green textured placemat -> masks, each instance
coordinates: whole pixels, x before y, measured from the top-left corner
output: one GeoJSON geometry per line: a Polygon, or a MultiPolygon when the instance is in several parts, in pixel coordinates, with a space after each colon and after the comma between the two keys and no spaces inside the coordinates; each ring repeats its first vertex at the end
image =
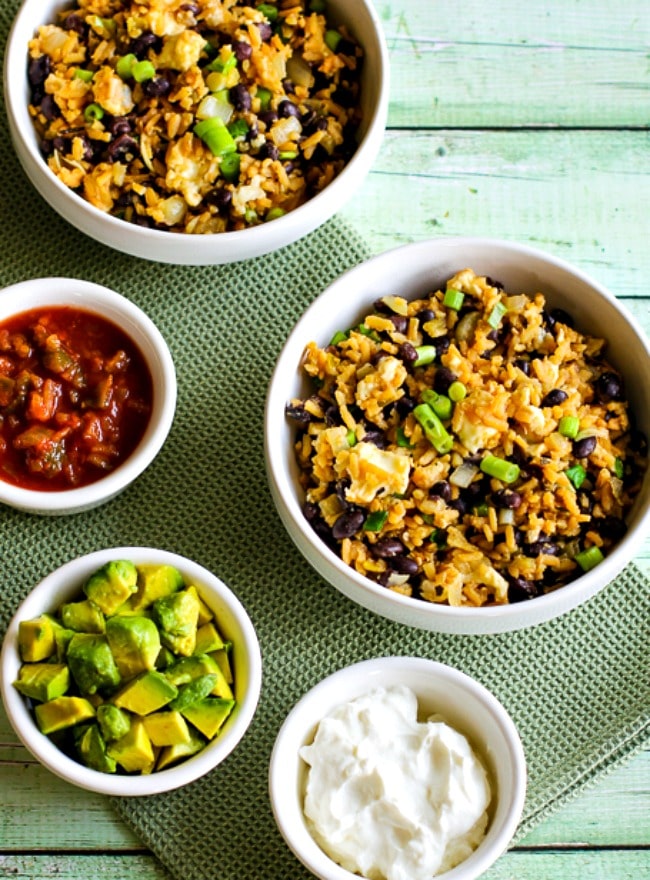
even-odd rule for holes
{"type": "MultiPolygon", "coordinates": [[[[257,880],[308,876],[281,841],[273,822],[267,795],[267,765],[275,735],[288,710],[308,688],[332,671],[360,659],[388,654],[425,656],[455,665],[490,687],[514,717],[523,739],[529,767],[528,796],[518,838],[576,792],[640,748],[649,738],[650,671],[649,658],[650,587],[634,566],[584,607],[531,631],[488,637],[454,637],[423,633],[373,616],[328,587],[306,564],[282,528],[267,491],[262,449],[262,422],[266,387],[284,338],[302,310],[333,278],[368,255],[364,244],[338,219],[274,256],[228,267],[196,268],[162,266],[120,255],[84,237],[53,213],[27,183],[10,146],[3,112],[0,130],[0,178],[4,182],[0,211],[0,286],[44,275],[79,276],[116,288],[147,311],[166,337],[176,364],[179,384],[177,417],[166,445],[150,469],[122,496],[96,511],[68,518],[39,518],[0,508],[1,634],[20,600],[43,575],[76,555],[108,546],[151,545],[181,553],[212,569],[239,595],[257,628],[263,653],[264,680],[259,710],[245,739],[220,768],[183,790],[146,799],[112,799],[117,811],[174,875],[185,880],[257,880]]],[[[2,46],[14,9],[13,2],[0,9],[2,46]]]]}

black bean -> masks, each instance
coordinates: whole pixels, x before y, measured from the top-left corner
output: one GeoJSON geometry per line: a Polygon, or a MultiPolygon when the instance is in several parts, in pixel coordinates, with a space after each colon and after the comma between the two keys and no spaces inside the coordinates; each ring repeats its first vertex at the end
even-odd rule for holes
{"type": "Polygon", "coordinates": [[[611,515],[603,518],[593,518],[591,524],[600,534],[615,543],[622,539],[627,532],[627,525],[624,520],[611,515]]]}
{"type": "Polygon", "coordinates": [[[76,136],[80,138],[83,145],[83,153],[82,158],[87,161],[92,161],[96,155],[96,150],[101,148],[97,145],[84,133],[76,136]]]}
{"type": "Polygon", "coordinates": [[[259,157],[263,159],[266,158],[273,160],[277,160],[279,156],[279,151],[276,145],[269,141],[262,145],[262,146],[259,152],[259,157]]]}
{"type": "Polygon", "coordinates": [[[493,279],[489,276],[486,276],[486,282],[489,286],[500,289],[504,290],[504,285],[498,280],[493,279]]]}
{"type": "Polygon", "coordinates": [[[559,555],[559,547],[551,541],[541,539],[527,545],[525,551],[527,556],[534,558],[542,554],[546,555],[555,556],[559,555]]]}
{"type": "Polygon", "coordinates": [[[436,369],[434,377],[433,386],[435,391],[440,394],[447,394],[450,386],[458,378],[456,374],[448,368],[444,366],[441,366],[436,369]]]}
{"type": "Polygon", "coordinates": [[[279,116],[284,118],[293,117],[297,117],[301,114],[295,103],[288,99],[283,99],[278,105],[278,110],[279,116]]]}
{"type": "Polygon", "coordinates": [[[107,158],[111,161],[117,161],[123,157],[128,159],[129,155],[134,156],[138,153],[138,144],[129,134],[122,134],[113,140],[108,147],[107,152],[107,158]]]}
{"type": "Polygon", "coordinates": [[[144,31],[142,34],[132,40],[129,45],[129,53],[135,54],[139,58],[145,56],[150,48],[157,50],[162,47],[162,39],[158,37],[151,31],[144,31]]]}
{"type": "Polygon", "coordinates": [[[575,325],[572,316],[570,315],[564,310],[560,308],[554,308],[549,313],[545,313],[546,324],[549,329],[553,329],[557,323],[561,323],[571,328],[575,325]]]}
{"type": "Polygon", "coordinates": [[[522,502],[522,498],[519,492],[508,489],[498,489],[493,495],[493,501],[497,507],[508,509],[515,509],[519,508],[522,502]]]}
{"type": "Polygon", "coordinates": [[[252,54],[252,46],[247,41],[234,40],[232,44],[233,51],[238,61],[243,61],[249,59],[252,54]]]}
{"type": "Polygon", "coordinates": [[[516,545],[521,546],[524,542],[524,531],[519,528],[515,527],[513,530],[514,534],[514,540],[516,545]]]}
{"type": "Polygon", "coordinates": [[[405,553],[405,548],[402,542],[396,538],[387,537],[378,540],[375,544],[371,545],[371,552],[377,557],[385,559],[401,556],[405,553]]]}
{"type": "Polygon", "coordinates": [[[622,399],[622,382],[619,375],[610,371],[606,371],[597,378],[595,386],[598,397],[601,402],[608,402],[622,399]]]}
{"type": "Polygon", "coordinates": [[[352,505],[347,501],[346,494],[351,482],[347,479],[336,480],[335,487],[335,493],[341,504],[344,509],[352,508],[352,505]]]}
{"type": "Polygon", "coordinates": [[[413,365],[418,358],[418,354],[414,346],[408,342],[400,344],[398,351],[398,356],[404,363],[407,367],[413,365]]]}
{"type": "Polygon", "coordinates": [[[530,374],[530,362],[522,358],[518,358],[513,361],[513,365],[520,370],[527,376],[531,375],[530,374]]]}
{"type": "Polygon", "coordinates": [[[88,29],[86,23],[78,14],[70,13],[64,18],[62,25],[63,29],[75,32],[84,37],[88,29]]]}
{"type": "Polygon", "coordinates": [[[171,84],[165,76],[159,75],[143,82],[141,86],[143,93],[148,97],[163,97],[171,90],[171,84]]]}
{"type": "Polygon", "coordinates": [[[510,603],[516,603],[528,600],[533,598],[539,594],[539,590],[535,583],[521,577],[517,577],[511,579],[508,589],[508,599],[510,603]]]}
{"type": "Polygon", "coordinates": [[[388,564],[391,569],[397,573],[411,576],[417,574],[419,570],[417,562],[408,556],[395,556],[388,559],[388,564]]]}
{"type": "Polygon", "coordinates": [[[497,342],[499,338],[499,334],[498,330],[494,329],[487,334],[486,338],[491,341],[497,342]]]}
{"type": "Polygon", "coordinates": [[[451,486],[448,481],[438,481],[430,488],[429,493],[432,496],[437,497],[441,497],[444,501],[448,502],[451,498],[452,491],[451,486]]]}
{"type": "Polygon", "coordinates": [[[312,502],[306,502],[303,504],[302,511],[304,516],[308,522],[312,522],[319,517],[320,513],[318,505],[312,502]]]}
{"type": "Polygon", "coordinates": [[[400,417],[405,418],[415,407],[415,402],[409,397],[405,395],[397,401],[395,405],[395,409],[400,417]]]}
{"type": "Polygon", "coordinates": [[[407,333],[408,325],[408,319],[407,317],[395,314],[391,314],[390,319],[394,326],[396,332],[403,334],[407,333]]]}
{"type": "Polygon", "coordinates": [[[631,448],[643,456],[647,456],[648,452],[648,441],[646,436],[641,430],[633,430],[630,436],[630,444],[631,448]]]}
{"type": "Polygon", "coordinates": [[[304,404],[299,404],[295,405],[285,405],[285,414],[286,416],[299,424],[307,424],[312,421],[314,417],[305,409],[304,404]]]}
{"type": "Polygon", "coordinates": [[[352,537],[362,526],[365,520],[365,514],[356,508],[342,512],[337,519],[332,529],[332,535],[336,540],[340,540],[352,537]]]}
{"type": "Polygon", "coordinates": [[[29,83],[33,86],[42,85],[51,71],[51,62],[48,55],[42,55],[38,57],[31,59],[28,66],[28,77],[29,83]]]}
{"type": "Polygon", "coordinates": [[[276,111],[272,110],[268,110],[266,111],[261,111],[258,115],[258,120],[264,123],[267,128],[268,128],[278,119],[278,115],[276,111]]]}
{"type": "Polygon", "coordinates": [[[551,407],[559,405],[568,399],[568,394],[561,389],[556,388],[547,393],[541,402],[541,407],[551,407]]]}
{"type": "Polygon", "coordinates": [[[273,32],[271,25],[265,22],[257,23],[260,38],[263,42],[267,42],[272,38],[273,32]]]}
{"type": "Polygon", "coordinates": [[[232,103],[236,110],[243,111],[248,111],[251,107],[252,101],[250,93],[243,83],[238,83],[230,89],[229,95],[232,103]]]}
{"type": "MultiPolygon", "coordinates": [[[[305,132],[313,126],[317,118],[316,111],[311,108],[301,114],[299,118],[302,127],[305,132]]],[[[379,299],[374,305],[375,309],[378,311],[388,311],[387,306],[379,299]]]]}
{"type": "Polygon", "coordinates": [[[464,516],[467,510],[467,506],[463,498],[459,496],[458,498],[449,501],[448,504],[449,507],[456,510],[461,518],[464,516]]]}
{"type": "Polygon", "coordinates": [[[106,126],[112,135],[117,136],[124,134],[128,134],[131,132],[132,128],[131,122],[128,117],[122,116],[116,116],[111,119],[106,126]]]}
{"type": "Polygon", "coordinates": [[[439,356],[445,353],[449,348],[451,341],[449,335],[437,336],[439,337],[432,338],[431,343],[435,346],[437,355],[439,356]]]}
{"type": "Polygon", "coordinates": [[[417,317],[419,320],[421,325],[425,323],[429,322],[435,318],[435,312],[431,309],[427,308],[423,308],[417,313],[417,317]]]}
{"type": "Polygon", "coordinates": [[[61,136],[56,136],[58,137],[53,138],[51,142],[53,149],[64,153],[67,149],[67,143],[66,139],[61,136]]]}
{"type": "Polygon", "coordinates": [[[363,437],[363,441],[371,443],[381,449],[386,448],[388,444],[385,436],[383,432],[379,430],[366,431],[363,437]]]}
{"type": "Polygon", "coordinates": [[[51,121],[61,114],[52,94],[45,94],[40,105],[40,110],[48,121],[51,121]]]}
{"type": "Polygon", "coordinates": [[[594,452],[597,444],[597,440],[595,436],[588,436],[573,442],[573,453],[576,458],[586,458],[594,452]]]}

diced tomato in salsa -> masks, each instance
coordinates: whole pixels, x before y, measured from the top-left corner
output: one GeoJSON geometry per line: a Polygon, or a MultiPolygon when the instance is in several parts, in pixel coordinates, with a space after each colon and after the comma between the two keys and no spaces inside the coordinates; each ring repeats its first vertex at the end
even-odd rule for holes
{"type": "Polygon", "coordinates": [[[0,323],[0,480],[29,489],[56,491],[80,487],[95,482],[122,463],[135,449],[145,433],[151,415],[153,395],[153,381],[147,365],[136,344],[117,326],[100,315],[71,307],[53,307],[27,311],[0,323]]]}

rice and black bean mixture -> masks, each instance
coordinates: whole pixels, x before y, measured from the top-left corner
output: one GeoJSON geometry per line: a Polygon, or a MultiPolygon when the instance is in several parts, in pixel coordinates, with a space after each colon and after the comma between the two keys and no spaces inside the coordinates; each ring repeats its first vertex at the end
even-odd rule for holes
{"type": "Polygon", "coordinates": [[[57,21],[41,27],[29,46],[30,109],[44,156],[53,174],[97,208],[139,225],[177,232],[205,234],[243,229],[284,215],[317,194],[339,174],[355,150],[360,114],[359,94],[362,50],[345,28],[328,24],[325,0],[81,0],[61,13],[57,21]]]}
{"type": "Polygon", "coordinates": [[[508,294],[500,283],[466,269],[447,281],[446,288],[411,302],[397,295],[383,297],[355,328],[340,331],[324,349],[309,342],[301,363],[314,388],[312,396],[290,401],[285,412],[299,426],[295,449],[305,495],[304,514],[318,535],[350,566],[388,589],[431,602],[460,606],[500,605],[530,599],[564,585],[599,563],[626,531],[625,517],[639,491],[647,457],[647,440],[633,428],[620,374],[606,361],[606,342],[574,330],[572,317],[560,309],[548,310],[544,295],[508,294]]]}

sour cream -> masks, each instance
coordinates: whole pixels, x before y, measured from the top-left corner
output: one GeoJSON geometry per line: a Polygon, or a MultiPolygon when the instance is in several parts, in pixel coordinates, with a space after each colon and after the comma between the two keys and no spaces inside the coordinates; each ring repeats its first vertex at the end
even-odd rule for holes
{"type": "Polygon", "coordinates": [[[487,773],[465,737],[444,722],[432,719],[419,723],[417,698],[409,688],[378,688],[333,710],[320,722],[313,742],[299,752],[308,767],[304,804],[304,812],[311,832],[322,849],[344,868],[371,880],[428,880],[465,860],[483,839],[488,821],[487,810],[491,796],[487,773]]]}

